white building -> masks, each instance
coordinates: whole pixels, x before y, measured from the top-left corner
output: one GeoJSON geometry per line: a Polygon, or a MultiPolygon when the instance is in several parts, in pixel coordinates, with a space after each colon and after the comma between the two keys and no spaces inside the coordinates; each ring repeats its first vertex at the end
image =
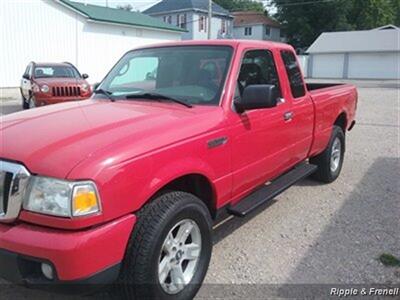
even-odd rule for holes
{"type": "Polygon", "coordinates": [[[281,36],[281,26],[278,22],[271,18],[267,17],[264,13],[260,12],[248,11],[244,11],[240,12],[233,12],[234,20],[234,39],[240,39],[263,40],[277,41],[279,42],[283,40],[281,36]]]}
{"type": "Polygon", "coordinates": [[[1,48],[0,63],[1,67],[0,78],[0,87],[19,87],[21,77],[26,67],[30,61],[43,62],[59,62],[68,61],[74,64],[81,73],[88,73],[90,83],[99,82],[123,54],[132,49],[139,46],[169,40],[180,40],[183,30],[146,15],[136,12],[130,12],[123,10],[62,0],[0,0],[0,26],[1,48]]]}
{"type": "MultiPolygon", "coordinates": [[[[182,36],[182,39],[187,40],[196,39],[194,40],[207,39],[208,37],[209,28],[208,19],[208,12],[209,0],[162,0],[142,12],[144,13],[161,20],[168,24],[171,24],[187,30],[182,36]]],[[[211,35],[211,39],[219,39],[232,38],[233,28],[233,16],[226,10],[215,3],[212,3],[211,35]]]]}
{"type": "Polygon", "coordinates": [[[322,33],[307,51],[309,54],[307,72],[308,77],[312,78],[377,79],[400,79],[400,29],[392,25],[388,25],[371,30],[322,33]]]}

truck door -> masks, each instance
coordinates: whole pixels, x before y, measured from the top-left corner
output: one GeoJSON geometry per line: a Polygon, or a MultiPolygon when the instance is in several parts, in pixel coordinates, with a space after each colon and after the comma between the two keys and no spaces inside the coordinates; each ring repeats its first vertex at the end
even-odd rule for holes
{"type": "Polygon", "coordinates": [[[284,71],[280,72],[287,76],[282,76],[289,84],[284,92],[284,98],[290,102],[291,106],[288,110],[284,112],[284,117],[286,121],[287,125],[290,129],[287,136],[291,146],[291,164],[294,165],[307,158],[313,139],[314,115],[314,106],[310,95],[306,92],[306,88],[300,68],[294,52],[287,50],[281,50],[280,54],[284,67],[284,71]]]}
{"type": "MultiPolygon", "coordinates": [[[[290,110],[290,103],[286,102],[272,108],[249,110],[241,114],[235,114],[231,139],[232,143],[233,191],[234,196],[244,193],[258,185],[278,175],[288,167],[291,157],[289,139],[290,131],[283,117],[284,112],[290,110]]],[[[238,78],[235,98],[241,96],[245,87],[249,85],[266,84],[274,84],[281,96],[281,87],[273,55],[271,51],[263,49],[264,50],[250,50],[245,53],[242,62],[238,78]]]]}

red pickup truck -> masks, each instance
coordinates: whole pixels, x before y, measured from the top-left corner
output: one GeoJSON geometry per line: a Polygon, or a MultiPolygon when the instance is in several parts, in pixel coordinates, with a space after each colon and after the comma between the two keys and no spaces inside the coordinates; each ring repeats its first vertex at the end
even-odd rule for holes
{"type": "Polygon", "coordinates": [[[40,282],[53,286],[68,286],[75,283],[123,285],[117,290],[121,297],[132,299],[190,299],[195,295],[206,274],[212,251],[212,225],[228,215],[243,217],[299,180],[310,175],[323,182],[332,182],[339,176],[344,158],[346,132],[353,128],[358,95],[354,86],[346,84],[305,84],[293,48],[286,44],[256,41],[223,40],[178,42],[136,49],[125,54],[99,85],[91,99],[80,102],[65,103],[3,116],[1,123],[0,174],[0,277],[33,286],[40,282]]]}

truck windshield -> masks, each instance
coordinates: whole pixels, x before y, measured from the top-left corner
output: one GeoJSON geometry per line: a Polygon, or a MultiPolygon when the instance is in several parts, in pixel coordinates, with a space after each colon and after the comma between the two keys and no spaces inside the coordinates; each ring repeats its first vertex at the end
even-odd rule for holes
{"type": "Polygon", "coordinates": [[[158,94],[183,101],[190,104],[218,105],[232,54],[232,48],[227,46],[179,46],[177,47],[167,47],[136,50],[127,53],[114,67],[102,82],[99,88],[110,93],[114,99],[140,99],[134,95],[149,93],[158,94]]]}

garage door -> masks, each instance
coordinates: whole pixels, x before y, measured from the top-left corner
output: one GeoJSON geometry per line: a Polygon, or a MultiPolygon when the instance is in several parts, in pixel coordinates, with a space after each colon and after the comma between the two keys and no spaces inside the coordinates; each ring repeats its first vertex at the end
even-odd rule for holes
{"type": "Polygon", "coordinates": [[[343,76],[344,54],[319,54],[313,55],[312,68],[312,77],[317,78],[342,78],[343,76]]]}
{"type": "Polygon", "coordinates": [[[359,53],[355,54],[349,54],[349,63],[348,78],[370,79],[400,79],[400,53],[359,53]]]}

